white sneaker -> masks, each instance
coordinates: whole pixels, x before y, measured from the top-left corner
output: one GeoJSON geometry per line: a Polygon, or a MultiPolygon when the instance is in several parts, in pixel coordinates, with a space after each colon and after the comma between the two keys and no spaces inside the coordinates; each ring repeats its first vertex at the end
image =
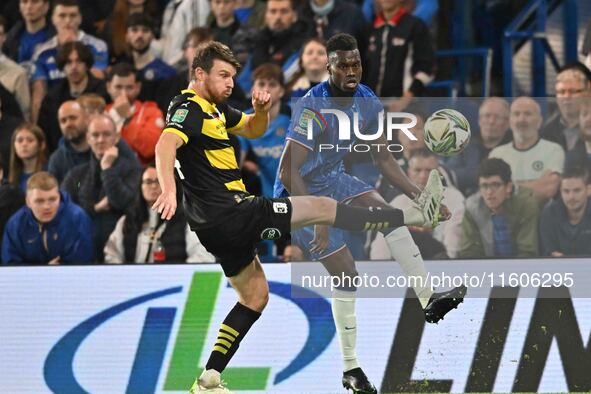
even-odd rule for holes
{"type": "Polygon", "coordinates": [[[189,394],[207,393],[210,394],[232,394],[232,392],[226,388],[224,383],[221,379],[220,373],[215,370],[211,369],[209,370],[204,370],[200,377],[196,379],[189,392],[189,394]]]}
{"type": "Polygon", "coordinates": [[[433,169],[430,173],[426,186],[419,196],[414,200],[412,206],[403,210],[404,220],[406,225],[431,228],[435,228],[439,223],[441,205],[443,198],[444,188],[441,180],[441,176],[437,170],[433,169]]]}

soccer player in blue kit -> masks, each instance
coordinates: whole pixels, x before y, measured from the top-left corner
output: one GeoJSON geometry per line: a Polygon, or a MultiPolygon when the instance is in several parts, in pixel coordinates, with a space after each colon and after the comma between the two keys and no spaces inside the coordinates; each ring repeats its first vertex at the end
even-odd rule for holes
{"type": "MultiPolygon", "coordinates": [[[[320,109],[338,108],[354,120],[353,111],[358,114],[359,131],[372,135],[378,127],[378,115],[384,108],[371,89],[359,83],[362,72],[361,59],[356,40],[348,34],[336,34],[327,43],[329,80],[319,84],[310,90],[295,105],[274,190],[275,197],[310,195],[328,196],[340,202],[356,206],[384,209],[390,207],[373,188],[361,180],[346,173],[343,160],[355,143],[355,138],[347,141],[339,140],[337,117],[330,114],[321,115],[320,109]],[[312,134],[308,135],[308,122],[312,122],[312,134]]],[[[406,276],[419,276],[426,280],[413,288],[424,310],[426,322],[436,323],[448,312],[462,303],[467,287],[461,286],[442,293],[435,293],[426,282],[427,273],[419,250],[406,226],[391,228],[378,228],[374,228],[383,232],[392,256],[400,264],[406,276]]],[[[344,367],[342,382],[344,387],[356,393],[377,393],[376,389],[362,370],[356,356],[356,323],[354,287],[343,287],[334,290],[332,302],[333,316],[339,338],[344,367]]],[[[292,231],[292,242],[309,253],[310,257],[321,262],[331,275],[353,277],[358,275],[353,258],[344,240],[344,230],[317,224],[292,231]]],[[[382,145],[383,149],[373,149],[372,154],[375,164],[384,177],[414,200],[420,195],[421,190],[411,182],[385,147],[389,143],[383,135],[371,143],[382,145]]],[[[428,182],[440,182],[438,173],[433,172],[428,182]]],[[[442,205],[443,220],[449,218],[450,211],[442,205]]]]}

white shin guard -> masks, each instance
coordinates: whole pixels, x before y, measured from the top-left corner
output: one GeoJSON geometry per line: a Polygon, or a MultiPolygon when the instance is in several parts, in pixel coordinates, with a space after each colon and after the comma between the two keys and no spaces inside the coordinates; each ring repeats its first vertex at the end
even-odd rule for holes
{"type": "Polygon", "coordinates": [[[407,227],[406,226],[397,228],[385,235],[385,239],[391,254],[392,258],[396,260],[401,266],[403,271],[406,276],[420,277],[422,280],[417,280],[414,284],[418,285],[413,288],[420,302],[423,309],[426,307],[433,291],[429,283],[427,283],[427,275],[426,268],[418,247],[414,241],[407,227]]]}

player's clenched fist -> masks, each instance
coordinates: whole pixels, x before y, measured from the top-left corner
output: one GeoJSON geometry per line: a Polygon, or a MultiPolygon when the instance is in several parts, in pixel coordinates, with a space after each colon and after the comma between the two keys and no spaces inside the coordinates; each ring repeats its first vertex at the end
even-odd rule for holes
{"type": "Polygon", "coordinates": [[[163,220],[170,220],[174,215],[176,210],[177,204],[176,195],[176,191],[163,191],[154,204],[153,203],[152,209],[156,210],[160,214],[163,220]]]}
{"type": "Polygon", "coordinates": [[[268,112],[270,109],[272,104],[271,99],[270,93],[266,91],[253,91],[252,96],[252,105],[255,112],[268,112]]]}

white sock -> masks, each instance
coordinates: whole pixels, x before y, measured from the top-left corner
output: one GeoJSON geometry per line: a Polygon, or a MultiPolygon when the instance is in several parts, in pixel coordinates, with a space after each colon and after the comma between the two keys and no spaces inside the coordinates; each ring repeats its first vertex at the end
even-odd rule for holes
{"type": "Polygon", "coordinates": [[[332,295],[332,311],[341,350],[345,372],[358,367],[359,365],[356,354],[356,337],[357,331],[355,309],[355,292],[346,291],[335,289],[332,295]]]}
{"type": "Polygon", "coordinates": [[[426,307],[430,298],[434,291],[427,282],[427,274],[423,260],[418,247],[414,241],[407,227],[405,226],[396,228],[385,236],[385,239],[391,254],[392,258],[396,260],[400,265],[405,275],[408,276],[421,277],[423,286],[417,286],[422,283],[414,283],[418,285],[413,288],[420,302],[423,309],[426,307]]]}

